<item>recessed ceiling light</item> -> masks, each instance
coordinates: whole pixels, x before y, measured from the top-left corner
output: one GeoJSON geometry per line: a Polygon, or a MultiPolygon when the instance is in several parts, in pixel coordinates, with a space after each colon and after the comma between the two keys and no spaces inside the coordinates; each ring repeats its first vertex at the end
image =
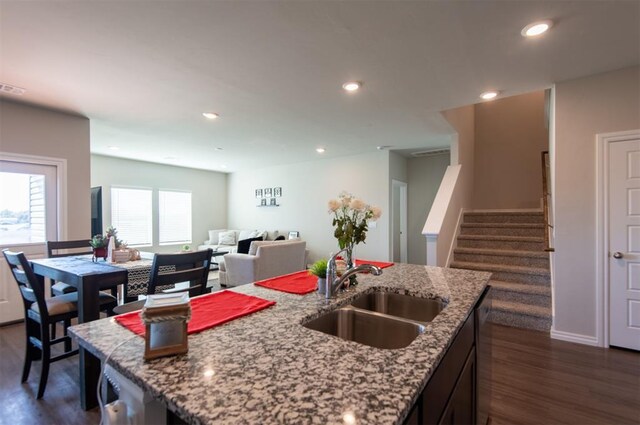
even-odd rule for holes
{"type": "Polygon", "coordinates": [[[316,152],[319,153],[323,153],[325,152],[325,148],[319,147],[320,148],[316,148],[316,152]]]}
{"type": "Polygon", "coordinates": [[[109,149],[112,150],[116,151],[120,149],[118,146],[108,146],[109,149]]]}
{"type": "Polygon", "coordinates": [[[361,82],[353,81],[349,81],[351,82],[347,82],[342,85],[343,89],[349,92],[353,92],[358,90],[362,85],[362,83],[361,82]]]}
{"type": "Polygon", "coordinates": [[[481,99],[485,100],[489,100],[493,99],[498,96],[499,92],[495,91],[489,91],[482,93],[480,96],[481,99]]]}
{"type": "Polygon", "coordinates": [[[551,28],[552,24],[552,20],[546,20],[534,22],[524,27],[521,32],[522,36],[527,37],[535,37],[540,35],[546,32],[551,28]]]}
{"type": "Polygon", "coordinates": [[[211,112],[204,112],[202,115],[206,118],[212,120],[217,119],[219,116],[219,114],[211,112]]]}
{"type": "Polygon", "coordinates": [[[15,86],[9,84],[1,83],[0,81],[0,93],[4,93],[9,94],[20,96],[24,94],[26,91],[26,89],[15,86]]]}

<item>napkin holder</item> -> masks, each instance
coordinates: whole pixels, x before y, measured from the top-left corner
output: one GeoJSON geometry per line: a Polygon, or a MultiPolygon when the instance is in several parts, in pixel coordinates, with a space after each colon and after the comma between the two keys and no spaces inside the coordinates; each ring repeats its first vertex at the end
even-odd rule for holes
{"type": "Polygon", "coordinates": [[[149,295],[140,316],[146,328],[145,337],[145,346],[144,359],[148,360],[160,357],[188,353],[187,323],[190,318],[191,312],[188,293],[178,294],[149,295]]]}

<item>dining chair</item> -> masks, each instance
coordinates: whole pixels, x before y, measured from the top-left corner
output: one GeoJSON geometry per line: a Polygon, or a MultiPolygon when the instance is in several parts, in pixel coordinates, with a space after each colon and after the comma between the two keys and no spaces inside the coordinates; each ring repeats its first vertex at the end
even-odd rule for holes
{"type": "MultiPolygon", "coordinates": [[[[154,254],[147,291],[147,295],[162,293],[167,294],[172,293],[189,292],[190,297],[201,295],[208,292],[207,281],[213,252],[212,249],[199,251],[173,254],[154,254]],[[176,283],[189,282],[189,286],[184,288],[176,287],[176,283]]],[[[114,314],[121,314],[142,309],[146,300],[143,299],[118,306],[114,309],[114,314]]]]}
{"type": "MultiPolygon", "coordinates": [[[[54,258],[70,256],[92,254],[92,250],[90,248],[90,239],[85,239],[81,240],[61,241],[46,241],[48,258],[54,258]]],[[[51,283],[51,295],[54,296],[63,295],[68,293],[77,292],[76,288],[63,282],[56,282],[52,280],[51,283]]]]}
{"type": "MultiPolygon", "coordinates": [[[[61,321],[67,323],[73,318],[78,317],[77,304],[78,300],[77,293],[70,293],[46,299],[43,286],[33,271],[23,252],[13,252],[4,248],[3,253],[21,293],[23,302],[25,321],[26,350],[21,382],[25,382],[28,378],[32,362],[36,360],[42,360],[42,367],[37,396],[38,400],[43,397],[47,381],[50,363],[65,359],[78,353],[78,350],[71,350],[71,340],[65,331],[64,335],[59,338],[51,338],[48,330],[51,325],[61,321]],[[64,343],[64,353],[51,357],[51,346],[59,343],[64,343]]],[[[100,305],[111,311],[116,305],[116,299],[110,295],[100,292],[100,305]]]]}

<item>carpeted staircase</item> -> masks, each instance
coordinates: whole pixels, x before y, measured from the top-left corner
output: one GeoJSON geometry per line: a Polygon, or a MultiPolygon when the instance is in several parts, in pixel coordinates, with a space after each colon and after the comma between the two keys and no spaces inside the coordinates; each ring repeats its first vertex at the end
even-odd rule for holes
{"type": "Polygon", "coordinates": [[[551,301],[549,255],[544,249],[544,220],[542,211],[528,210],[466,211],[454,253],[454,260],[449,267],[492,272],[491,284],[493,288],[493,308],[491,321],[508,326],[545,331],[549,331],[551,324],[551,301]]]}

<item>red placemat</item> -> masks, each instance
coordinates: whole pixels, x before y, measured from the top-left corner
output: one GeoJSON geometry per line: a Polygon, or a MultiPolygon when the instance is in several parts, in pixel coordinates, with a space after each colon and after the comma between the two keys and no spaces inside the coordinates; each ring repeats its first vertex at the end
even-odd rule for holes
{"type": "Polygon", "coordinates": [[[313,292],[317,289],[317,277],[308,273],[308,271],[302,271],[294,273],[260,281],[254,283],[255,285],[267,288],[300,295],[307,294],[313,292]]]}
{"type": "Polygon", "coordinates": [[[387,262],[373,261],[356,259],[355,264],[356,262],[356,266],[358,266],[364,264],[370,264],[376,266],[380,268],[386,268],[394,265],[394,263],[392,262],[387,262]]]}
{"type": "MultiPolygon", "coordinates": [[[[226,290],[195,298],[190,301],[191,307],[191,318],[187,326],[188,334],[196,333],[264,309],[276,304],[275,302],[252,296],[226,290]]],[[[141,336],[145,336],[145,326],[140,317],[140,311],[130,312],[115,317],[115,320],[123,326],[135,333],[141,336]]]]}

